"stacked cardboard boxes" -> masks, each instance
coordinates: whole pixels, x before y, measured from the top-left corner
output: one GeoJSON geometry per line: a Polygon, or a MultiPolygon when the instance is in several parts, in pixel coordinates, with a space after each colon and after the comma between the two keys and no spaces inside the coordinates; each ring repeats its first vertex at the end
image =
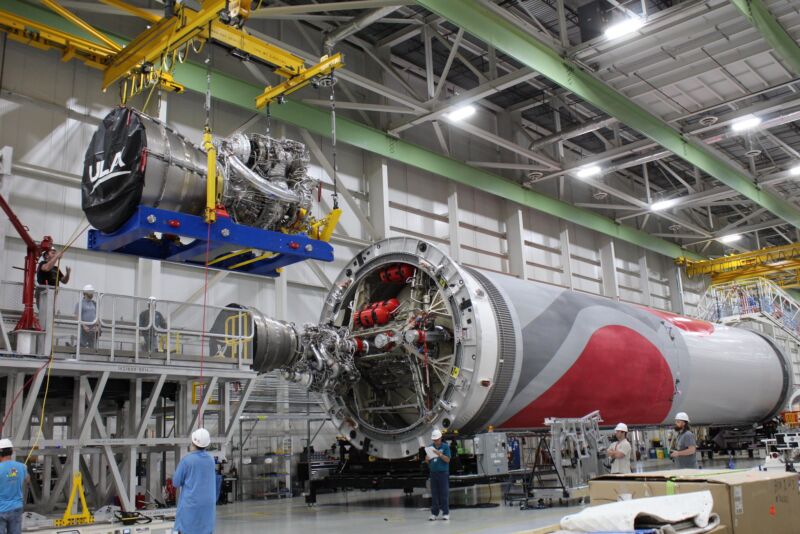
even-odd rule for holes
{"type": "Polygon", "coordinates": [[[590,504],[599,505],[616,501],[622,498],[640,498],[694,492],[706,490],[710,491],[714,500],[713,511],[720,516],[722,525],[726,526],[730,534],[800,534],[800,491],[797,474],[773,471],[744,470],[736,471],[688,470],[671,470],[621,475],[611,475],[596,478],[589,483],[590,504]]]}

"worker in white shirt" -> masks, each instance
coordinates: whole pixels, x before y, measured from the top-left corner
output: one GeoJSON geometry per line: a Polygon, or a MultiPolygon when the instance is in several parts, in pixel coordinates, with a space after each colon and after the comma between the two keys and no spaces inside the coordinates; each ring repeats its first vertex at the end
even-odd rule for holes
{"type": "Polygon", "coordinates": [[[627,439],[628,427],[623,423],[619,423],[615,428],[616,442],[607,449],[607,455],[611,461],[611,474],[627,474],[631,473],[631,452],[632,448],[630,443],[627,439]]]}

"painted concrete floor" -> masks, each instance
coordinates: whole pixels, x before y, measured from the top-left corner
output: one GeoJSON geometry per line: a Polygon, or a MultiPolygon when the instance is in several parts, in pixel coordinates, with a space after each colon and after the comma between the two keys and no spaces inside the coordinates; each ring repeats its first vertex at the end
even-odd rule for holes
{"type": "Polygon", "coordinates": [[[465,508],[451,509],[451,521],[427,521],[431,510],[422,507],[419,498],[414,499],[414,505],[405,503],[400,491],[394,490],[364,492],[356,491],[319,495],[317,505],[311,508],[306,505],[303,497],[289,499],[262,501],[248,501],[217,507],[217,534],[295,533],[366,534],[379,530],[383,532],[423,533],[432,532],[504,534],[522,532],[539,527],[557,523],[562,516],[579,511],[581,507],[560,507],[541,510],[521,510],[516,506],[499,506],[491,508],[465,508]]]}
{"type": "MultiPolygon", "coordinates": [[[[422,490],[418,490],[411,499],[404,499],[400,490],[369,491],[354,491],[318,495],[318,504],[309,508],[302,497],[277,500],[253,500],[217,507],[217,523],[216,534],[253,534],[265,532],[280,534],[285,533],[370,534],[379,528],[381,532],[426,533],[432,532],[505,534],[520,533],[540,527],[558,523],[563,516],[580,511],[582,506],[548,508],[540,510],[521,510],[516,506],[500,506],[489,508],[451,508],[451,521],[429,522],[430,509],[423,506],[422,490]]],[[[727,468],[727,459],[719,458],[712,462],[704,461],[704,468],[723,470],[727,468]]],[[[736,463],[737,468],[755,467],[759,460],[740,459],[736,463]]],[[[652,465],[647,470],[671,468],[666,465],[652,465]]]]}

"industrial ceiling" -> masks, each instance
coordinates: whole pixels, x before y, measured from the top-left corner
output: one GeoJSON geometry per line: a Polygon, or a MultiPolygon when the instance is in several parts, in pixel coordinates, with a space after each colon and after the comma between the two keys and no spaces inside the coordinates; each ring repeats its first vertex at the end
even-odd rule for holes
{"type": "MultiPolygon", "coordinates": [[[[319,58],[325,43],[345,42],[363,51],[367,62],[383,73],[386,85],[346,67],[337,75],[343,89],[337,92],[338,105],[352,121],[403,139],[419,129],[431,138],[427,150],[449,156],[447,127],[459,129],[478,141],[497,148],[499,160],[467,162],[484,189],[532,207],[542,200],[546,212],[577,222],[605,220],[600,231],[670,255],[681,255],[678,246],[653,246],[654,240],[676,244],[695,254],[706,255],[778,245],[798,240],[798,192],[800,149],[799,40],[800,10],[793,0],[709,1],[645,0],[619,3],[615,0],[467,0],[449,3],[445,0],[365,0],[313,3],[306,0],[267,2],[247,25],[253,33],[313,62],[319,58]],[[448,114],[470,104],[512,127],[490,132],[466,120],[451,120],[448,114]],[[547,204],[559,180],[569,180],[592,193],[591,202],[547,204]],[[305,47],[292,47],[259,27],[261,19],[280,20],[284,30],[304,35],[305,47]],[[609,40],[602,29],[634,17],[644,24],[628,35],[609,40]],[[489,184],[495,175],[519,184],[516,189],[489,184]],[[742,128],[743,120],[761,120],[754,128],[742,128]],[[720,242],[720,237],[742,235],[739,241],[720,242]]],[[[115,8],[93,2],[65,1],[64,5],[104,28],[115,8]]],[[[231,75],[249,83],[263,83],[264,72],[251,66],[230,71],[231,75]]],[[[325,110],[327,104],[310,92],[298,93],[305,104],[325,110]]],[[[144,28],[144,22],[128,16],[129,38],[144,28]]],[[[432,171],[453,178],[454,171],[437,159],[432,171]]],[[[158,13],[164,8],[153,0],[130,2],[158,13]]],[[[365,140],[360,147],[381,152],[365,140]]]]}

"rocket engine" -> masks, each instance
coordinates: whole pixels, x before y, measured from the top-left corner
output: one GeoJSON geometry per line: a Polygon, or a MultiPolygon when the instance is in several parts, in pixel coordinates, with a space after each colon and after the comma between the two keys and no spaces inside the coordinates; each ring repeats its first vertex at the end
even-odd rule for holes
{"type": "MultiPolygon", "coordinates": [[[[96,228],[107,233],[115,231],[129,219],[140,204],[195,215],[203,214],[206,203],[207,156],[203,150],[163,123],[130,108],[116,108],[107,115],[95,133],[85,156],[82,183],[82,206],[89,222],[96,228]]],[[[279,230],[295,233],[307,230],[313,189],[320,184],[306,173],[309,157],[305,145],[293,140],[272,138],[259,134],[237,134],[218,142],[217,169],[217,191],[221,192],[220,202],[236,223],[268,230],[279,230]]]]}
{"type": "Polygon", "coordinates": [[[477,433],[490,425],[502,430],[544,427],[544,417],[578,417],[598,409],[607,424],[652,425],[669,422],[678,411],[688,412],[697,424],[733,424],[759,422],[775,416],[785,405],[792,390],[791,364],[772,340],[750,331],[728,327],[459,265],[432,244],[413,238],[390,238],[363,250],[343,269],[326,300],[319,323],[300,329],[291,324],[270,319],[252,309],[256,326],[253,353],[254,368],[260,372],[281,369],[285,377],[320,393],[333,421],[354,444],[381,458],[409,457],[427,443],[432,427],[477,433]]]}

